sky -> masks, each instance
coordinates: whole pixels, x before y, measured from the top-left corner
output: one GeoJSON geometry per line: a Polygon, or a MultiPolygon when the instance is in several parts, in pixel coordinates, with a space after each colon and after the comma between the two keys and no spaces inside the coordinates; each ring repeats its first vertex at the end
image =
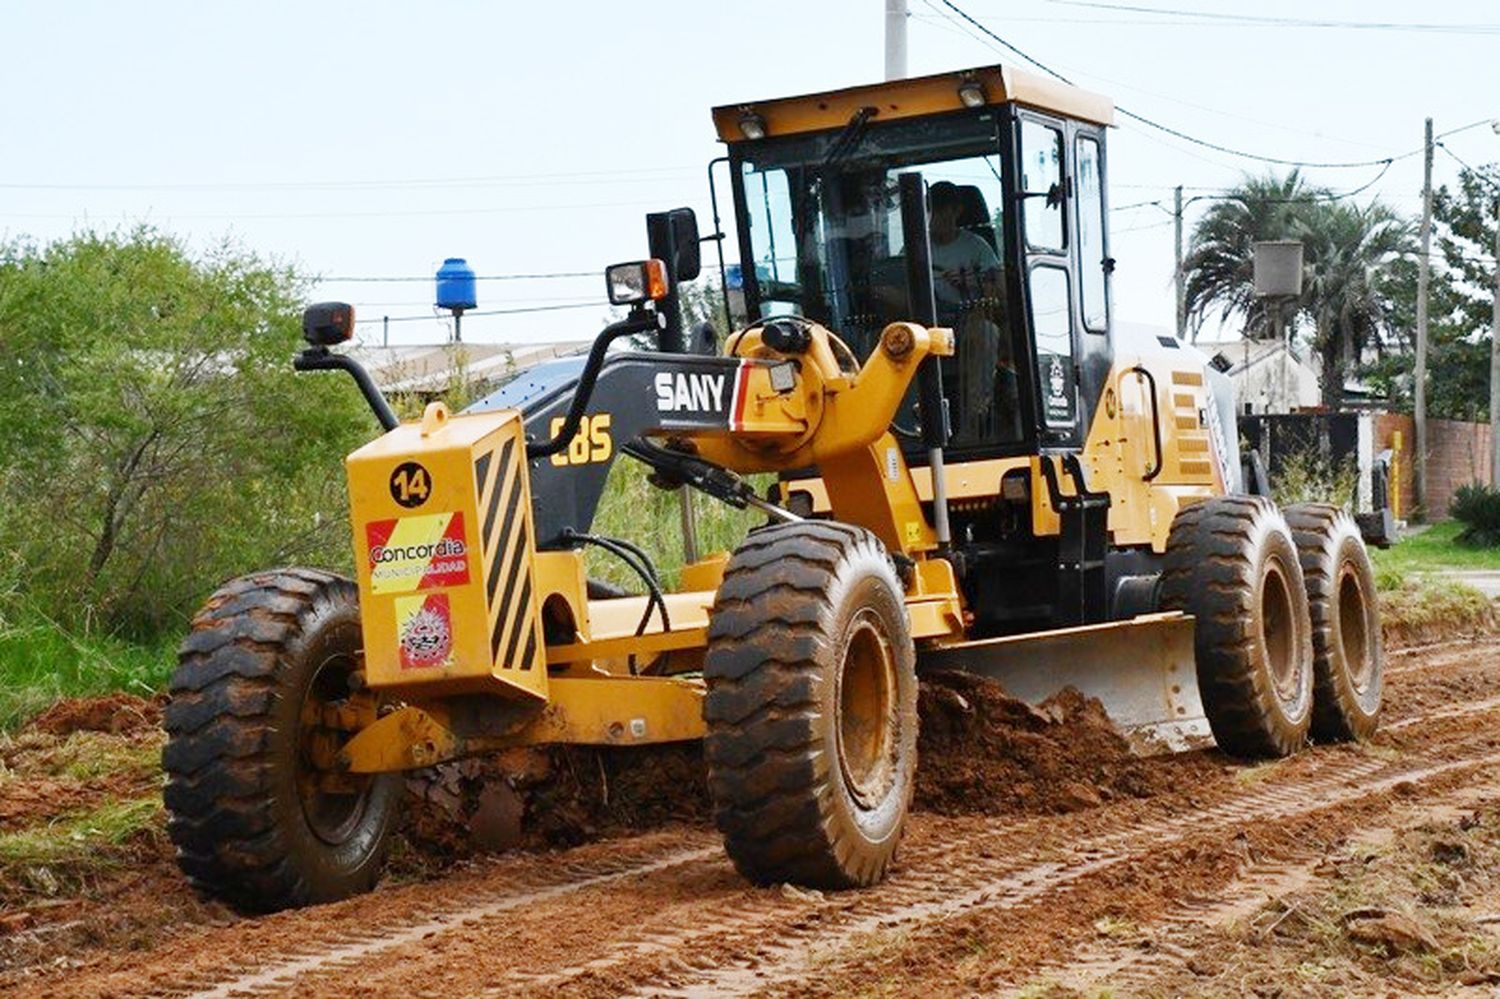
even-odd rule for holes
{"type": "MultiPolygon", "coordinates": [[[[446,256],[464,256],[481,276],[479,310],[535,310],[464,318],[465,340],[508,343],[590,338],[604,322],[602,268],[646,255],[644,213],[688,204],[711,231],[706,164],[721,153],[708,115],[711,106],[875,82],[884,76],[884,0],[770,0],[722,5],[701,0],[518,2],[85,2],[2,2],[0,12],[0,241],[61,239],[81,229],[109,230],[147,223],[204,251],[226,241],[319,278],[310,297],[354,302],[363,341],[380,343],[387,315],[391,343],[440,342],[448,325],[433,314],[431,274],[446,256]],[[582,276],[519,280],[538,273],[582,276]]],[[[1440,133],[1500,118],[1500,7],[1489,0],[1263,0],[1255,5],[1184,0],[954,0],[964,12],[1032,57],[1139,114],[1209,142],[1280,159],[1323,162],[1370,161],[1419,151],[1427,115],[1440,133]],[[1317,27],[1192,17],[1188,14],[1396,24],[1398,28],[1317,27]]],[[[1173,325],[1171,186],[1203,195],[1272,167],[1198,146],[1122,118],[1108,138],[1117,320],[1173,325]]],[[[938,0],[910,0],[907,68],[911,76],[990,64],[1023,65],[938,0]]],[[[1339,191],[1363,186],[1402,212],[1419,212],[1423,158],[1408,154],[1388,168],[1307,169],[1309,179],[1339,191]]],[[[1486,123],[1447,138],[1435,161],[1435,184],[1455,181],[1461,160],[1474,165],[1500,160],[1500,135],[1486,123]]],[[[1188,226],[1209,202],[1195,201],[1188,208],[1188,226]]]]}

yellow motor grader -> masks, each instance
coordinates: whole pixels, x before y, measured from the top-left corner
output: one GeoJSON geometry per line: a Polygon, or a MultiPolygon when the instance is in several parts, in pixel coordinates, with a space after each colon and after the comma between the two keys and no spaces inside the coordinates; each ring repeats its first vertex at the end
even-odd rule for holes
{"type": "Polygon", "coordinates": [[[1243,756],[1292,754],[1308,739],[1362,738],[1377,726],[1383,674],[1371,565],[1352,519],[1334,506],[1276,507],[1238,446],[1230,386],[1193,348],[1113,322],[1105,162],[1109,100],[1003,67],[986,67],[818,94],[720,107],[712,113],[727,159],[740,266],[725,288],[745,318],[711,353],[688,350],[675,292],[700,269],[697,222],[686,209],[648,216],[651,259],[607,269],[609,299],[629,312],[600,333],[588,354],[533,367],[462,414],[434,402],[417,421],[400,424],[363,368],[331,348],[350,337],[353,311],[336,303],[310,307],[297,369],[349,371],[386,431],[347,459],[356,580],[299,567],[248,574],[213,594],[185,640],[166,712],[165,799],[182,869],[196,885],[241,907],[264,910],[347,897],[376,883],[398,808],[401,772],[510,747],[564,743],[619,747],[702,739],[709,787],[728,854],[747,879],[847,889],[880,881],[900,842],[914,781],[919,671],[954,667],[996,678],[1014,695],[1037,701],[1069,685],[1100,698],[1116,724],[1144,750],[1206,743],[1243,756]],[[638,544],[592,530],[607,474],[620,457],[649,465],[654,483],[694,489],[767,516],[733,551],[691,560],[672,590],[638,544]],[[589,580],[585,550],[621,560],[642,582],[636,594],[589,580]],[[626,338],[662,350],[611,350],[626,338]],[[744,476],[775,478],[764,494],[744,476]]]}

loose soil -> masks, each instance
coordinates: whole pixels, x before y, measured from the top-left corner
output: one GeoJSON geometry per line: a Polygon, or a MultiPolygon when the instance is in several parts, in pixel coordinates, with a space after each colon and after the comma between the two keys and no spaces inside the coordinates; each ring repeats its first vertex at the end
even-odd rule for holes
{"type": "Polygon", "coordinates": [[[1101,704],[1069,688],[1035,707],[1007,695],[995,682],[959,672],[936,672],[925,677],[919,689],[920,733],[915,808],[943,815],[1045,813],[1063,813],[1094,807],[1118,798],[1146,797],[1223,770],[1226,762],[1217,754],[1191,753],[1168,759],[1135,757],[1111,724],[1101,704]]]}
{"type": "MultiPolygon", "coordinates": [[[[1279,970],[1264,980],[1296,995],[1300,963],[1330,943],[1311,928],[1357,907],[1380,910],[1344,921],[1332,979],[1357,990],[1389,971],[1404,991],[1448,990],[1490,970],[1483,913],[1500,911],[1490,850],[1500,824],[1500,641],[1491,639],[1392,657],[1385,731],[1370,747],[1318,746],[1290,760],[1249,766],[1210,752],[1141,760],[1131,756],[1096,704],[1069,691],[1034,709],[978,679],[955,673],[926,677],[919,693],[923,722],[915,814],[890,882],[867,892],[828,893],[744,885],[718,848],[697,748],[528,752],[443,768],[413,780],[412,825],[380,890],[348,902],[249,920],[193,895],[176,871],[157,808],[120,836],[56,859],[0,871],[0,992],[24,995],[185,994],[201,987],[342,995],[357,970],[363,992],[611,996],[629,993],[832,995],[1056,990],[1078,995],[1116,986],[1117,994],[1243,994],[1232,983],[1255,967],[1279,970]],[[1374,868],[1352,843],[1402,810],[1418,818],[1462,792],[1468,811],[1394,851],[1382,886],[1346,890],[1323,874],[1325,857],[1349,876],[1374,868]],[[1169,942],[1191,958],[1150,962],[1147,975],[1128,959],[1207,908],[1241,913],[1169,942]],[[1235,902],[1264,870],[1302,872],[1274,909],[1235,902]],[[1467,905],[1475,914],[1461,935],[1428,905],[1467,905]],[[1074,966],[1128,969],[1080,984],[1064,981],[1074,966]],[[474,819],[486,845],[511,848],[498,856],[475,851],[474,819]],[[1400,874],[1414,887],[1404,896],[1388,890],[1400,874]]],[[[63,705],[0,746],[0,864],[17,836],[62,829],[113,801],[157,801],[159,740],[148,701],[106,707],[63,705]]]]}
{"type": "Polygon", "coordinates": [[[61,736],[80,731],[105,732],[118,735],[147,731],[160,725],[164,697],[148,700],[124,692],[102,696],[59,701],[32,720],[26,727],[33,731],[61,736]]]}

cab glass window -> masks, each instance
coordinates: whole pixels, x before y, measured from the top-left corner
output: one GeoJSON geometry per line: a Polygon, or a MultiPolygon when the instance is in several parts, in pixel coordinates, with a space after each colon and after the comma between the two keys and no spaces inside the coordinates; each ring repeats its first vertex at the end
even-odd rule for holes
{"type": "Polygon", "coordinates": [[[1100,333],[1107,329],[1106,268],[1104,237],[1105,226],[1100,145],[1096,137],[1079,136],[1077,142],[1077,209],[1079,218],[1078,241],[1080,252],[1080,278],[1083,321],[1086,329],[1100,333]]]}
{"type": "Polygon", "coordinates": [[[1060,129],[1026,119],[1021,126],[1021,173],[1026,241],[1030,249],[1062,251],[1066,248],[1063,212],[1064,197],[1063,170],[1063,136],[1060,129]]]}
{"type": "MultiPolygon", "coordinates": [[[[746,247],[753,270],[759,318],[792,311],[830,327],[863,359],[874,349],[887,323],[913,319],[899,192],[901,174],[918,171],[926,185],[930,259],[938,325],[953,329],[957,356],[940,365],[956,450],[1020,442],[1024,437],[1021,389],[1026,380],[1017,373],[1021,324],[1013,320],[1005,279],[1007,207],[1001,124],[993,115],[960,115],[872,124],[840,142],[838,132],[750,142],[738,151],[747,234],[746,247]]],[[[917,427],[913,392],[897,417],[898,431],[917,427]]]]}

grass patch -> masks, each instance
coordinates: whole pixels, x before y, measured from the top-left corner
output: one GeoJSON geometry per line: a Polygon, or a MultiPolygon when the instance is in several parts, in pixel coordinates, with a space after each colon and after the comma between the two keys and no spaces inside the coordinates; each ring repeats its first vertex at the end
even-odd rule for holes
{"type": "Polygon", "coordinates": [[[27,867],[37,865],[58,865],[85,864],[95,868],[101,858],[101,848],[122,847],[141,831],[154,827],[162,810],[161,800],[155,796],[108,802],[88,812],[40,826],[34,826],[0,835],[0,866],[27,867]]]}
{"type": "MultiPolygon", "coordinates": [[[[675,586],[683,560],[680,490],[663,490],[649,484],[647,468],[635,459],[623,458],[612,467],[592,529],[593,533],[630,540],[649,552],[668,588],[675,586]]],[[[765,514],[752,510],[738,510],[687,487],[696,517],[699,557],[717,552],[733,550],[751,528],[765,523],[765,514]]],[[[633,592],[642,592],[639,578],[616,557],[591,547],[586,555],[589,575],[619,585],[633,592]]],[[[763,491],[769,476],[752,477],[758,491],[763,491]]]]}
{"type": "Polygon", "coordinates": [[[1371,558],[1378,569],[1389,569],[1404,573],[1437,571],[1459,569],[1489,569],[1500,570],[1500,547],[1490,548],[1474,547],[1458,542],[1458,537],[1465,529],[1465,525],[1455,519],[1435,524],[1419,533],[1406,536],[1388,549],[1371,549],[1371,558]]]}
{"type": "Polygon", "coordinates": [[[1388,645],[1413,645],[1494,631],[1500,623],[1495,604],[1478,590],[1457,580],[1442,577],[1416,574],[1410,575],[1388,566],[1376,569],[1383,634],[1388,645]]]}
{"type": "Polygon", "coordinates": [[[0,734],[0,785],[13,780],[31,780],[41,777],[87,782],[110,778],[154,778],[160,775],[161,738],[157,731],[141,737],[127,737],[95,731],[77,731],[63,738],[34,732],[23,733],[17,738],[0,734]]]}
{"type": "Polygon", "coordinates": [[[112,637],[72,634],[38,613],[24,610],[12,615],[0,614],[0,731],[9,730],[61,698],[88,696],[124,691],[148,697],[164,687],[175,664],[175,652],[180,636],[164,635],[152,644],[139,644],[112,637]]]}

